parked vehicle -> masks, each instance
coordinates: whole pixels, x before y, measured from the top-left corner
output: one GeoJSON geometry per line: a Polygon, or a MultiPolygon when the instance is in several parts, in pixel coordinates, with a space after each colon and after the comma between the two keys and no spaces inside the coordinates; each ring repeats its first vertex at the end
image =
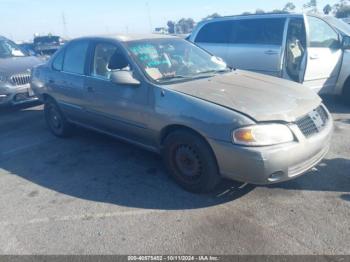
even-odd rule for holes
{"type": "Polygon", "coordinates": [[[39,36],[34,38],[34,49],[36,53],[42,55],[46,55],[50,56],[56,52],[63,44],[63,41],[61,37],[57,36],[47,35],[49,36],[39,36]]]}
{"type": "Polygon", "coordinates": [[[108,134],[161,154],[170,173],[181,186],[190,191],[203,192],[212,190],[223,177],[256,184],[268,184],[285,181],[298,177],[320,162],[328,150],[333,127],[331,116],[317,94],[294,82],[250,72],[229,69],[224,62],[191,43],[182,39],[158,35],[148,36],[90,37],[73,40],[53,56],[47,64],[36,67],[32,74],[32,88],[45,104],[45,117],[49,128],[56,136],[63,137],[69,135],[72,124],[77,125],[108,134]]]}
{"type": "Polygon", "coordinates": [[[21,49],[22,50],[29,55],[34,55],[32,56],[36,55],[36,53],[34,49],[34,44],[32,43],[20,43],[22,44],[18,44],[18,45],[21,49]]]}
{"type": "Polygon", "coordinates": [[[208,21],[201,22],[193,32],[189,40],[204,48],[210,52],[224,59],[230,66],[241,69],[254,71],[292,80],[321,93],[341,95],[350,105],[350,27],[346,23],[331,16],[287,14],[266,14],[264,15],[254,15],[216,18],[208,21]]]}
{"type": "Polygon", "coordinates": [[[29,84],[30,80],[30,71],[32,67],[42,63],[42,61],[35,57],[29,55],[22,50],[13,42],[5,38],[0,36],[0,106],[5,105],[13,105],[25,103],[34,101],[38,99],[34,94],[29,84]]]}

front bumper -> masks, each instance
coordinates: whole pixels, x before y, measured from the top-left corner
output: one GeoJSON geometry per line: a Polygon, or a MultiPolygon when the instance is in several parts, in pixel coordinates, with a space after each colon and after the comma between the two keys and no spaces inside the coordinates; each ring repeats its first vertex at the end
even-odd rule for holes
{"type": "Polygon", "coordinates": [[[300,176],[314,167],[323,159],[328,152],[333,132],[333,122],[330,116],[327,126],[319,133],[309,138],[305,138],[297,126],[290,126],[299,141],[280,145],[264,147],[244,147],[225,142],[208,139],[216,156],[219,168],[222,175],[226,178],[258,185],[264,185],[287,181],[300,176]]]}
{"type": "Polygon", "coordinates": [[[38,100],[38,99],[31,90],[30,85],[31,84],[25,84],[27,85],[15,86],[7,86],[0,88],[0,106],[10,105],[16,105],[33,102],[38,100]]]}

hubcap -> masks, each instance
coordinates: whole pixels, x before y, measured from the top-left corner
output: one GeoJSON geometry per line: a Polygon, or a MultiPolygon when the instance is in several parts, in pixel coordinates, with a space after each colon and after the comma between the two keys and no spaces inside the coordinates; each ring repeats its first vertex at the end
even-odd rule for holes
{"type": "Polygon", "coordinates": [[[193,179],[197,178],[201,175],[202,169],[202,164],[199,157],[197,153],[194,149],[187,145],[181,145],[183,146],[179,146],[175,152],[175,163],[177,168],[179,172],[187,178],[189,179],[193,179]]]}

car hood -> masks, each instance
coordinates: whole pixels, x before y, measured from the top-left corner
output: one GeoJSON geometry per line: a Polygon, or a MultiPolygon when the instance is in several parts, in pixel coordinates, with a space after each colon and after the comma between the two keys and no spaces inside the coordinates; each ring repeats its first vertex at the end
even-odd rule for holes
{"type": "Polygon", "coordinates": [[[283,79],[245,71],[237,70],[234,72],[215,76],[215,77],[174,84],[170,86],[173,90],[198,98],[238,111],[249,116],[257,121],[280,121],[293,122],[298,118],[307,114],[319,106],[322,101],[318,95],[308,88],[296,83],[283,79]]]}
{"type": "Polygon", "coordinates": [[[29,56],[25,57],[18,57],[4,58],[0,58],[0,73],[4,74],[6,76],[10,76],[14,74],[24,73],[31,69],[35,66],[40,64],[44,62],[43,61],[33,56],[29,56]]]}

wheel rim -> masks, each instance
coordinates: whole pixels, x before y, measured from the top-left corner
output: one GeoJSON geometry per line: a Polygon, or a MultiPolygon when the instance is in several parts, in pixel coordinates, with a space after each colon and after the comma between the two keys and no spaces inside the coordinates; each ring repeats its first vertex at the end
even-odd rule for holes
{"type": "Polygon", "coordinates": [[[62,126],[62,120],[61,116],[56,107],[52,106],[50,106],[48,112],[49,118],[49,122],[51,127],[56,130],[60,130],[62,126]]]}
{"type": "Polygon", "coordinates": [[[174,161],[177,171],[181,174],[184,179],[189,180],[191,181],[196,180],[201,177],[202,171],[202,163],[198,154],[191,146],[187,145],[182,145],[176,148],[174,155],[174,161]]]}

